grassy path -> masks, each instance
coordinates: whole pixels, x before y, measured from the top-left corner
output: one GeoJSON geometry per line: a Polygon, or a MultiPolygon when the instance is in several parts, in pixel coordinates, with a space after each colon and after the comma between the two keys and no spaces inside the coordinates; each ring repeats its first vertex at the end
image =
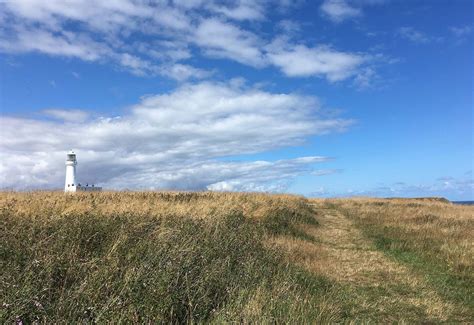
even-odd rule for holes
{"type": "Polygon", "coordinates": [[[376,249],[372,242],[363,235],[353,222],[335,209],[319,209],[316,216],[319,226],[305,226],[303,230],[315,240],[309,240],[281,237],[276,240],[280,246],[285,247],[291,259],[311,272],[324,275],[337,283],[341,286],[341,291],[337,299],[342,300],[347,318],[364,321],[431,321],[435,322],[453,320],[452,314],[456,312],[457,307],[443,300],[424,280],[422,275],[413,273],[410,269],[394,261],[376,249]]]}

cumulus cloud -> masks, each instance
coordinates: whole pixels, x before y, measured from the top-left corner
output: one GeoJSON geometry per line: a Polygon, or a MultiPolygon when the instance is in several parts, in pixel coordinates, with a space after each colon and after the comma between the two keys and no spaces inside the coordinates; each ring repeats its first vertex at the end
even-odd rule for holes
{"type": "Polygon", "coordinates": [[[296,45],[290,44],[280,39],[276,39],[268,48],[268,56],[270,61],[277,66],[287,75],[293,77],[324,76],[331,82],[343,80],[355,74],[358,68],[363,64],[366,59],[362,55],[340,52],[326,46],[308,47],[304,45],[296,45]]]}
{"type": "Polygon", "coordinates": [[[333,21],[338,23],[346,19],[360,16],[362,14],[361,10],[350,5],[347,1],[343,0],[325,0],[322,4],[320,8],[323,14],[333,21]]]}
{"type": "Polygon", "coordinates": [[[324,0],[320,7],[321,14],[330,20],[335,23],[341,23],[342,21],[357,18],[363,16],[363,7],[384,4],[390,0],[324,0]]]}
{"type": "Polygon", "coordinates": [[[326,160],[322,157],[306,157],[276,161],[231,162],[222,158],[245,154],[251,154],[301,144],[310,136],[332,132],[344,131],[353,121],[328,116],[320,107],[317,98],[293,94],[272,93],[235,83],[218,83],[203,82],[196,84],[186,84],[169,93],[145,96],[126,115],[79,120],[71,118],[65,110],[46,110],[44,114],[64,120],[27,119],[3,116],[1,120],[0,167],[0,182],[4,188],[56,188],[61,186],[64,175],[64,153],[70,149],[75,149],[79,160],[78,173],[81,182],[98,182],[109,188],[227,189],[272,189],[280,188],[296,175],[311,170],[312,164],[326,160]]]}
{"type": "Polygon", "coordinates": [[[309,47],[303,44],[296,44],[285,37],[278,37],[268,43],[253,34],[234,26],[216,19],[207,19],[201,23],[196,32],[194,42],[200,46],[207,55],[223,58],[230,58],[240,63],[257,67],[272,65],[278,67],[287,77],[304,77],[317,76],[325,78],[332,82],[344,80],[358,74],[360,66],[369,61],[369,57],[355,53],[344,52],[338,51],[328,46],[319,46],[309,47]]]}
{"type": "MultiPolygon", "coordinates": [[[[369,64],[367,57],[361,54],[341,51],[324,44],[307,45],[287,40],[282,44],[281,40],[295,34],[300,25],[286,19],[279,23],[279,35],[270,36],[259,28],[241,21],[265,20],[270,6],[279,8],[286,7],[285,1],[252,1],[246,0],[224,1],[192,1],[156,2],[125,0],[99,3],[89,0],[60,1],[20,0],[0,3],[3,22],[0,26],[0,52],[21,53],[36,52],[54,56],[70,57],[90,62],[108,63],[139,76],[160,75],[183,82],[190,79],[207,79],[213,72],[192,65],[189,61],[199,55],[211,58],[231,60],[256,68],[277,67],[288,77],[304,77],[313,76],[327,78],[332,82],[354,77],[362,62],[369,64]]],[[[328,5],[335,12],[339,11],[339,17],[350,14],[350,7],[344,9],[345,2],[332,0],[328,5]]]]}

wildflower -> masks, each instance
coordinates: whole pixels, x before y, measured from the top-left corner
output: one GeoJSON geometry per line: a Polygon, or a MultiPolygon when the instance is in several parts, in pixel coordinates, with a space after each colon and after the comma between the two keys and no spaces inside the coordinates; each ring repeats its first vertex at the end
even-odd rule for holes
{"type": "Polygon", "coordinates": [[[38,301],[34,301],[35,308],[36,307],[39,309],[43,309],[43,308],[42,304],[38,301]]]}

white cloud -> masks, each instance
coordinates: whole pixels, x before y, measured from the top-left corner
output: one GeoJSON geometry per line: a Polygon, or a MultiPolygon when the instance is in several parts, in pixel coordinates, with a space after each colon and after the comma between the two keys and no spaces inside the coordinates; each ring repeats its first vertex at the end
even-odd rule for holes
{"type": "Polygon", "coordinates": [[[162,75],[180,81],[210,77],[212,73],[187,62],[197,55],[234,61],[257,68],[275,66],[288,76],[293,77],[319,76],[334,81],[343,80],[354,76],[362,61],[361,54],[339,51],[323,44],[310,46],[287,41],[275,47],[284,38],[295,34],[299,27],[295,22],[284,20],[279,23],[282,36],[272,37],[250,24],[237,25],[242,20],[264,20],[269,7],[285,6],[285,1],[278,2],[239,0],[227,2],[216,1],[166,2],[151,2],[124,0],[98,3],[91,0],[73,0],[66,2],[58,0],[45,1],[35,0],[18,0],[0,4],[5,22],[0,27],[0,51],[12,53],[38,52],[54,56],[71,57],[91,62],[110,63],[136,75],[162,75]]]}
{"type": "Polygon", "coordinates": [[[420,44],[425,44],[433,42],[439,42],[443,41],[443,37],[435,37],[428,35],[427,34],[412,27],[402,27],[398,29],[397,34],[401,37],[410,41],[420,44]]]}
{"type": "Polygon", "coordinates": [[[323,176],[335,174],[341,173],[343,171],[340,169],[323,169],[321,170],[316,170],[310,173],[313,175],[316,176],[323,176]]]}
{"type": "Polygon", "coordinates": [[[363,16],[363,8],[367,6],[371,6],[385,4],[391,0],[324,0],[320,7],[320,10],[323,16],[335,23],[340,23],[345,20],[352,19],[363,16]]]}
{"type": "Polygon", "coordinates": [[[472,200],[474,197],[474,182],[472,179],[461,177],[449,177],[449,179],[445,177],[444,179],[439,179],[430,183],[418,184],[413,184],[397,183],[389,185],[383,185],[367,190],[353,191],[350,195],[358,195],[382,197],[445,197],[449,199],[454,199],[459,198],[468,200],[472,200]]]}
{"type": "Polygon", "coordinates": [[[273,65],[279,68],[288,77],[302,77],[317,76],[325,78],[332,82],[344,80],[357,74],[362,64],[367,62],[369,57],[354,53],[348,53],[335,50],[327,46],[319,46],[311,47],[301,44],[294,44],[284,37],[277,38],[268,44],[254,34],[245,31],[229,23],[214,19],[207,19],[202,22],[196,32],[194,40],[204,51],[208,55],[223,58],[230,58],[243,64],[259,67],[273,65]]]}
{"type": "Polygon", "coordinates": [[[402,27],[398,29],[398,34],[402,37],[411,41],[418,43],[428,43],[431,39],[425,34],[424,33],[417,30],[412,27],[402,27]]]}
{"type": "Polygon", "coordinates": [[[148,62],[134,55],[132,55],[128,53],[123,53],[116,56],[120,65],[133,73],[137,75],[144,75],[149,74],[149,72],[154,70],[154,66],[148,62]]]}
{"type": "Polygon", "coordinates": [[[18,26],[15,31],[11,36],[7,36],[5,31],[0,39],[0,50],[4,52],[39,52],[51,55],[59,56],[74,57],[79,58],[85,61],[96,61],[109,54],[110,50],[108,47],[94,41],[84,35],[63,32],[55,33],[44,30],[39,30],[18,26]]]}
{"type": "MultiPolygon", "coordinates": [[[[176,80],[183,81],[190,79],[201,79],[209,76],[211,73],[203,69],[199,69],[187,64],[179,64],[174,62],[188,57],[189,53],[184,49],[175,44],[166,44],[167,50],[160,53],[162,58],[166,59],[167,64],[156,65],[149,60],[136,55],[124,52],[120,52],[104,44],[96,42],[86,35],[68,32],[53,32],[42,30],[27,29],[22,27],[17,27],[14,37],[0,39],[0,51],[13,53],[34,52],[39,52],[55,56],[72,57],[78,58],[85,61],[110,61],[115,63],[119,67],[139,76],[160,74],[176,80]]],[[[142,51],[147,51],[148,55],[157,57],[156,51],[143,48],[142,51]]],[[[73,76],[78,78],[78,74],[73,71],[73,76]]]]}
{"type": "Polygon", "coordinates": [[[298,33],[301,31],[301,27],[299,23],[295,21],[286,19],[278,22],[277,27],[282,30],[285,34],[286,35],[293,35],[298,33]]]}
{"type": "Polygon", "coordinates": [[[134,47],[138,49],[139,52],[157,59],[175,62],[188,59],[192,57],[192,54],[187,43],[183,41],[160,40],[153,42],[143,42],[139,43],[135,42],[134,47]]]}
{"type": "Polygon", "coordinates": [[[154,11],[150,6],[134,1],[127,0],[113,1],[73,0],[66,1],[58,0],[40,1],[42,0],[20,0],[16,1],[7,1],[2,4],[18,17],[31,21],[44,24],[51,28],[59,28],[62,23],[66,20],[79,21],[85,24],[91,29],[98,30],[105,32],[111,32],[126,27],[128,23],[133,26],[131,18],[136,17],[149,17],[154,11]]]}
{"type": "Polygon", "coordinates": [[[11,53],[17,53],[38,52],[54,56],[71,57],[80,59],[86,61],[98,61],[100,62],[108,60],[113,62],[133,73],[138,75],[153,74],[157,68],[150,62],[144,59],[128,53],[121,53],[116,51],[107,45],[93,40],[88,36],[83,34],[68,32],[53,32],[46,30],[27,28],[20,26],[16,26],[15,31],[12,35],[0,37],[0,51],[11,53]]]}
{"type": "Polygon", "coordinates": [[[284,191],[295,177],[311,170],[313,165],[328,160],[324,157],[304,157],[304,159],[299,158],[274,161],[255,161],[241,162],[203,161],[195,163],[190,162],[178,165],[159,167],[137,173],[131,173],[122,179],[118,178],[115,182],[111,182],[111,187],[124,188],[137,188],[137,184],[143,184],[144,188],[169,188],[183,190],[200,190],[205,189],[215,191],[263,191],[280,192],[284,191]],[[151,180],[157,183],[149,187],[151,180]]]}
{"type": "Polygon", "coordinates": [[[352,6],[345,0],[325,0],[321,6],[320,9],[324,15],[334,22],[339,23],[346,19],[360,16],[362,14],[361,10],[352,6]]]}
{"type": "MultiPolygon", "coordinates": [[[[165,50],[158,63],[142,57],[133,46],[127,45],[128,35],[133,31],[147,34],[168,35],[175,32],[191,30],[189,17],[184,13],[163,3],[145,3],[128,0],[100,2],[85,0],[74,0],[65,2],[58,0],[45,1],[31,0],[21,0],[13,2],[10,1],[0,4],[7,13],[7,23],[0,28],[0,51],[12,53],[41,52],[48,55],[78,58],[85,61],[106,62],[111,62],[137,75],[152,75],[162,72],[174,78],[166,61],[176,61],[186,59],[190,57],[185,48],[174,45],[159,38],[156,44],[163,45],[165,50]],[[74,30],[69,27],[71,22],[76,23],[74,30]]],[[[188,75],[195,78],[199,75],[204,75],[197,69],[193,70],[197,74],[192,74],[191,65],[187,65],[188,75]]],[[[156,58],[157,49],[153,49],[148,55],[156,58]]]]}
{"type": "Polygon", "coordinates": [[[368,68],[362,69],[360,70],[357,75],[354,79],[354,85],[359,89],[366,89],[371,87],[374,82],[374,79],[376,79],[377,75],[374,69],[370,67],[366,67],[368,68]]]}
{"type": "Polygon", "coordinates": [[[362,56],[357,54],[340,52],[325,46],[309,47],[302,45],[297,45],[289,44],[280,39],[273,42],[268,48],[268,52],[267,56],[272,63],[280,68],[287,76],[294,77],[323,76],[332,82],[346,79],[351,76],[355,75],[359,67],[363,64],[366,59],[362,56]]]}
{"type": "Polygon", "coordinates": [[[386,4],[387,3],[391,1],[389,0],[352,0],[350,1],[356,5],[361,6],[378,5],[386,4]]]}
{"type": "MultiPolygon", "coordinates": [[[[292,179],[301,174],[310,170],[310,165],[297,159],[289,159],[273,162],[263,161],[259,161],[247,163],[227,163],[223,171],[228,174],[224,177],[219,177],[227,180],[223,181],[218,181],[207,186],[207,190],[222,191],[263,191],[280,192],[286,189],[292,179]]],[[[327,160],[323,157],[305,157],[312,160],[316,163],[327,160]]]]}
{"type": "Polygon", "coordinates": [[[48,109],[43,111],[43,113],[47,116],[64,121],[69,122],[83,122],[89,117],[89,113],[85,111],[81,110],[73,109],[48,109]]]}
{"type": "Polygon", "coordinates": [[[459,45],[462,44],[470,39],[470,35],[472,34],[472,29],[473,29],[471,25],[466,25],[464,26],[454,26],[449,28],[450,32],[454,36],[455,40],[455,44],[459,45]]]}
{"type": "Polygon", "coordinates": [[[79,162],[78,171],[81,182],[98,182],[109,188],[160,188],[191,189],[219,188],[225,182],[231,182],[235,188],[270,188],[276,184],[284,184],[297,174],[310,170],[312,164],[325,159],[320,157],[309,157],[273,162],[228,162],[218,160],[224,157],[263,152],[282,147],[302,144],[310,136],[344,130],[351,124],[350,120],[323,117],[316,98],[292,94],[270,93],[262,90],[235,85],[204,82],[192,85],[184,85],[171,93],[143,97],[139,104],[130,108],[130,113],[124,116],[87,119],[81,122],[60,110],[48,110],[48,114],[66,121],[54,121],[14,118],[5,116],[1,117],[0,170],[0,184],[5,188],[61,187],[64,170],[63,160],[65,152],[72,148],[78,152],[79,162]]]}
{"type": "Polygon", "coordinates": [[[265,13],[266,7],[270,1],[250,0],[217,1],[209,0],[205,1],[201,0],[173,0],[175,5],[186,10],[195,9],[204,9],[213,14],[220,14],[225,17],[236,20],[249,20],[247,21],[261,20],[265,18],[265,13]]]}
{"type": "Polygon", "coordinates": [[[252,0],[238,0],[234,5],[228,6],[216,3],[210,4],[209,7],[214,12],[220,13],[229,18],[237,20],[261,20],[265,18],[264,9],[264,3],[258,1],[252,0]]]}
{"type": "Polygon", "coordinates": [[[176,63],[166,66],[162,66],[160,69],[161,74],[167,76],[171,78],[179,81],[183,81],[191,79],[203,79],[210,76],[212,72],[205,70],[196,68],[185,64],[176,63]]]}
{"type": "Polygon", "coordinates": [[[474,200],[474,180],[466,174],[460,177],[441,177],[433,181],[419,184],[410,184],[403,182],[398,182],[390,184],[381,184],[377,186],[364,189],[332,190],[323,188],[310,194],[311,196],[322,197],[352,197],[357,196],[380,197],[406,197],[410,198],[417,197],[444,197],[451,200],[474,200]]]}
{"type": "Polygon", "coordinates": [[[450,27],[450,31],[457,37],[461,37],[460,38],[470,35],[472,31],[472,28],[473,27],[465,25],[467,26],[455,27],[450,27]]]}
{"type": "Polygon", "coordinates": [[[259,48],[263,42],[254,34],[241,29],[234,25],[224,22],[220,20],[211,18],[203,20],[199,25],[195,33],[192,37],[192,41],[201,46],[206,54],[220,58],[230,58],[243,64],[259,67],[265,65],[264,58],[262,53],[259,48]]]}

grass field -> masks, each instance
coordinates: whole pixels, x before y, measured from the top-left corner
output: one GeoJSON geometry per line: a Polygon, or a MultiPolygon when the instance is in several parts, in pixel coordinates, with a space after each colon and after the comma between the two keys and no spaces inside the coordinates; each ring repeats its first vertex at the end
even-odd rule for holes
{"type": "Polygon", "coordinates": [[[474,243],[474,207],[457,206],[444,202],[424,200],[383,200],[371,199],[309,200],[299,196],[232,193],[117,192],[64,194],[57,192],[22,193],[4,192],[0,194],[0,322],[47,323],[105,322],[122,323],[176,322],[317,323],[344,322],[474,322],[473,291],[474,243]]]}

